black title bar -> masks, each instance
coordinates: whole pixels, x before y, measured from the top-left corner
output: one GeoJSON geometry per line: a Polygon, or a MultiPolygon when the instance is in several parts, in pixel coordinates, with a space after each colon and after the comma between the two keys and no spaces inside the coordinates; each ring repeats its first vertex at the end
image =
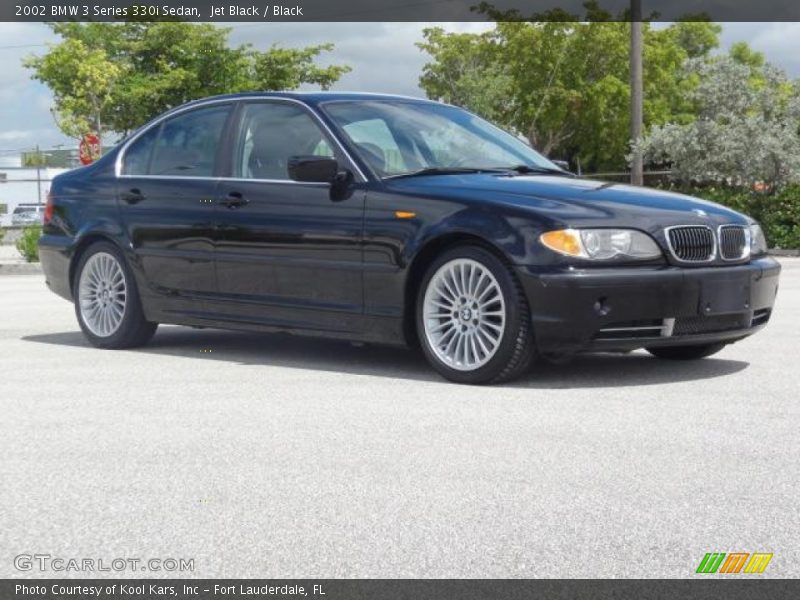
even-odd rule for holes
{"type": "MultiPolygon", "coordinates": [[[[177,0],[4,0],[0,5],[0,21],[11,22],[77,21],[182,20],[197,22],[268,22],[272,21],[349,22],[357,21],[378,22],[425,22],[511,20],[518,18],[529,20],[584,20],[588,16],[593,19],[628,20],[630,0],[596,0],[601,13],[594,11],[589,15],[586,0],[497,0],[485,3],[480,0],[301,0],[294,2],[280,2],[237,0],[199,1],[177,0]]],[[[800,2],[795,0],[641,0],[645,20],[669,21],[682,20],[711,20],[719,22],[800,21],[800,2]]]]}

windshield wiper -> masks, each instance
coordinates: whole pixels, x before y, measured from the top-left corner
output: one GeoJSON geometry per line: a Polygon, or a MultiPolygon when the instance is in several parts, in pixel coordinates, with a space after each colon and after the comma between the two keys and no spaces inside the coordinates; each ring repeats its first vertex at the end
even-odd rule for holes
{"type": "Polygon", "coordinates": [[[533,166],[522,164],[506,167],[498,167],[498,169],[509,171],[513,171],[519,174],[550,174],[568,177],[576,177],[573,173],[562,169],[542,166],[533,166]]]}
{"type": "Polygon", "coordinates": [[[428,167],[415,171],[385,176],[384,179],[390,179],[434,175],[446,175],[472,173],[491,172],[500,172],[508,169],[500,168],[454,167],[428,167]]]}

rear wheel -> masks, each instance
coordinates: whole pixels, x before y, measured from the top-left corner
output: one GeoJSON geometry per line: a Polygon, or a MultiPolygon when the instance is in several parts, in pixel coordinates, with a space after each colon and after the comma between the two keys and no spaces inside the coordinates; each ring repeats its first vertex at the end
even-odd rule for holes
{"type": "Polygon", "coordinates": [[[82,257],[76,271],[74,288],[75,308],[80,327],[89,341],[97,347],[115,349],[134,347],[146,343],[156,331],[157,324],[145,320],[134,279],[120,251],[110,242],[97,242],[88,248],[82,257]]]}
{"type": "Polygon", "coordinates": [[[671,360],[695,360],[704,358],[715,354],[722,350],[727,344],[725,343],[714,343],[712,344],[681,346],[655,347],[646,348],[647,352],[657,358],[671,360]]]}
{"type": "Polygon", "coordinates": [[[445,377],[454,382],[476,384],[506,381],[521,375],[531,364],[534,354],[534,349],[528,307],[522,290],[510,271],[494,254],[478,246],[461,246],[447,251],[431,264],[419,288],[416,309],[417,330],[423,351],[434,368],[445,377]]]}

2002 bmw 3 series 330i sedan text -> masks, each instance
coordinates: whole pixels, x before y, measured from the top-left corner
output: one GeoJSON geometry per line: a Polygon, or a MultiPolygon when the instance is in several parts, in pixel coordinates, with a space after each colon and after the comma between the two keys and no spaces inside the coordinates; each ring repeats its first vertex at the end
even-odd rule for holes
{"type": "Polygon", "coordinates": [[[39,252],[49,288],[74,303],[80,327],[92,344],[102,348],[127,348],[147,343],[159,323],[295,333],[381,343],[419,345],[436,371],[455,382],[482,383],[510,380],[526,371],[536,357],[559,360],[582,351],[628,351],[642,347],[660,359],[700,359],[760,330],[768,323],[777,291],[780,265],[767,255],[763,231],[752,219],[717,204],[677,194],[575,178],[508,133],[461,109],[424,100],[378,95],[334,93],[264,93],[216,97],[184,105],[156,118],[92,165],[55,178],[46,208],[39,252]]]}

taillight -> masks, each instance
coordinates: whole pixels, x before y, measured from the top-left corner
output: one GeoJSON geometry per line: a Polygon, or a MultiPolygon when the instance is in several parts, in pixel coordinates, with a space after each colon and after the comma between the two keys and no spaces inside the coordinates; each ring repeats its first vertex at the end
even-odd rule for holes
{"type": "Polygon", "coordinates": [[[45,209],[43,215],[43,224],[47,224],[51,221],[53,214],[54,205],[52,192],[48,192],[46,204],[45,209]]]}

